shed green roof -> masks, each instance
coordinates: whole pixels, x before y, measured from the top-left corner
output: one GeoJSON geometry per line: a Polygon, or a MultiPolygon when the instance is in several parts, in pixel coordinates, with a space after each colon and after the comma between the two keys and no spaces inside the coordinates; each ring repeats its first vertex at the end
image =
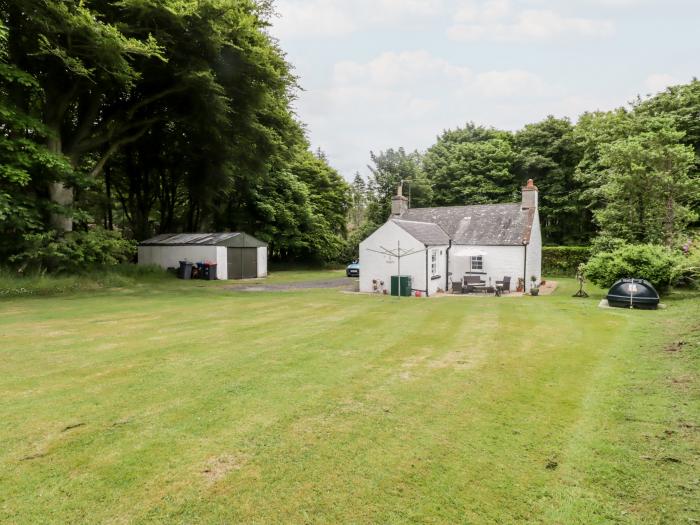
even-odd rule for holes
{"type": "Polygon", "coordinates": [[[139,243],[140,246],[214,246],[237,247],[267,247],[266,243],[248,234],[241,232],[229,232],[225,233],[192,233],[170,234],[162,234],[139,243]]]}

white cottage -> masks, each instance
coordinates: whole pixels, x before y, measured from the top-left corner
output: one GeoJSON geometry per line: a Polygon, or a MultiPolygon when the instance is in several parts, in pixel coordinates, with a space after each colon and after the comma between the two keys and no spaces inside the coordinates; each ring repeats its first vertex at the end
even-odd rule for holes
{"type": "Polygon", "coordinates": [[[459,281],[466,275],[477,275],[488,284],[510,277],[512,291],[516,288],[519,278],[524,280],[527,292],[532,287],[531,276],[535,276],[537,284],[541,279],[541,235],[538,208],[538,190],[531,179],[522,190],[522,201],[517,203],[421,208],[408,209],[408,200],[399,192],[392,200],[392,217],[360,244],[360,290],[364,292],[381,292],[390,290],[391,275],[409,275],[412,279],[412,288],[429,296],[440,290],[449,290],[452,281],[459,281]]]}

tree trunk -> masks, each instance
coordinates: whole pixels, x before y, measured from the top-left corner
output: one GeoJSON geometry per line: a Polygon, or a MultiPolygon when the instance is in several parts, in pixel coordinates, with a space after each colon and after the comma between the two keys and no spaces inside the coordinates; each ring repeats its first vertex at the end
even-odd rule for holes
{"type": "MultiPolygon", "coordinates": [[[[66,186],[61,182],[55,181],[49,183],[49,193],[51,201],[55,204],[66,207],[72,206],[74,199],[74,193],[73,189],[66,186]]],[[[52,227],[60,232],[69,232],[73,230],[73,218],[57,211],[51,213],[50,220],[52,227]]],[[[62,145],[59,132],[56,130],[55,135],[48,138],[47,145],[49,151],[58,155],[62,154],[62,145]]]]}
{"type": "Polygon", "coordinates": [[[666,205],[666,213],[664,229],[665,231],[665,242],[666,246],[670,247],[673,245],[674,235],[675,211],[675,204],[674,199],[671,193],[669,192],[666,205]]]}
{"type": "Polygon", "coordinates": [[[112,202],[111,181],[111,170],[108,166],[104,171],[105,177],[106,203],[106,223],[105,227],[109,230],[113,230],[113,206],[112,202]]]}

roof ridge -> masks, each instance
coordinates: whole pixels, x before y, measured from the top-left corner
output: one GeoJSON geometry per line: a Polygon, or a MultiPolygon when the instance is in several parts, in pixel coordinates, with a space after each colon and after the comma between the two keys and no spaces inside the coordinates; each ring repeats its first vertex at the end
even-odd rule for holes
{"type": "Polygon", "coordinates": [[[398,218],[392,218],[391,220],[395,221],[406,222],[421,224],[434,225],[439,227],[439,225],[434,222],[430,221],[417,221],[409,220],[398,218]]]}
{"type": "Polygon", "coordinates": [[[479,204],[453,205],[447,206],[437,206],[414,208],[410,208],[406,211],[417,210],[439,209],[454,208],[477,207],[496,206],[511,205],[516,206],[520,206],[521,203],[517,202],[508,202],[506,203],[501,203],[479,204]]]}

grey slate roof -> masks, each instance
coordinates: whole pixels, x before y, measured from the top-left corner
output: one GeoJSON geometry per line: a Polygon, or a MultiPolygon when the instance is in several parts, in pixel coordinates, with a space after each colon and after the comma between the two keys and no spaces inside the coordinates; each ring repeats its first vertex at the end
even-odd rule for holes
{"type": "Polygon", "coordinates": [[[240,232],[230,232],[226,233],[193,233],[171,234],[162,234],[147,240],[141,242],[140,246],[186,246],[190,245],[209,246],[246,247],[262,247],[267,246],[265,243],[247,234],[240,232]]]}
{"type": "Polygon", "coordinates": [[[437,224],[451,238],[454,244],[473,245],[522,245],[524,241],[529,241],[535,210],[522,209],[520,203],[497,204],[462,206],[423,208],[415,208],[407,210],[401,217],[401,221],[415,221],[437,224]]]}
{"type": "Polygon", "coordinates": [[[417,240],[427,246],[448,245],[450,239],[443,229],[437,224],[429,222],[420,222],[404,220],[402,215],[402,219],[392,219],[393,222],[407,232],[417,240]]]}

